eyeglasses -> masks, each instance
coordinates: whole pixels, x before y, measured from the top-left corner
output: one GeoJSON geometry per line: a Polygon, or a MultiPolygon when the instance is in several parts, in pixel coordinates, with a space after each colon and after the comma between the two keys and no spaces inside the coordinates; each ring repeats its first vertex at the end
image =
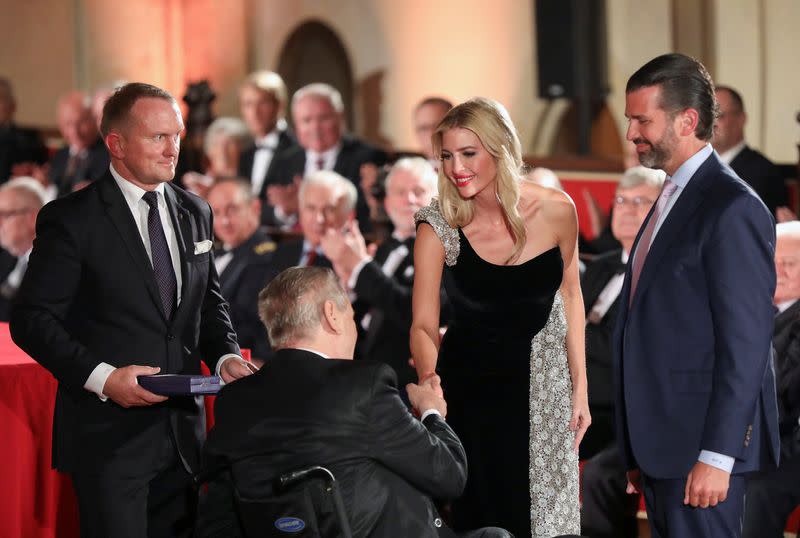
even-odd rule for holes
{"type": "Polygon", "coordinates": [[[0,209],[0,220],[24,214],[33,210],[30,208],[21,208],[19,209],[2,211],[0,209]]]}
{"type": "Polygon", "coordinates": [[[643,207],[647,206],[647,207],[651,206],[655,202],[652,199],[640,196],[636,196],[631,198],[627,198],[623,196],[619,195],[613,199],[614,205],[621,206],[630,205],[637,209],[643,207]]]}

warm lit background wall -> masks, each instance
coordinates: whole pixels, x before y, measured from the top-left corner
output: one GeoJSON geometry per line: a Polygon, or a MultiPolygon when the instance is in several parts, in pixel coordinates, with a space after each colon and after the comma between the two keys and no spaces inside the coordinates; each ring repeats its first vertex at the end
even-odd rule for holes
{"type": "MultiPolygon", "coordinates": [[[[529,153],[548,152],[564,103],[556,103],[545,119],[548,103],[536,97],[534,2],[521,0],[405,0],[72,0],[0,0],[0,37],[0,74],[12,77],[20,102],[18,121],[25,124],[54,126],[54,104],[58,95],[74,87],[89,89],[116,79],[147,80],[180,95],[187,82],[207,77],[218,94],[217,113],[236,114],[236,84],[253,68],[275,68],[285,40],[298,25],[312,18],[327,24],[344,43],[353,70],[355,87],[367,77],[379,75],[382,102],[378,127],[381,135],[397,147],[414,147],[409,117],[414,103],[425,94],[439,93],[458,101],[480,94],[494,97],[509,106],[529,153]]],[[[672,49],[694,54],[706,63],[717,81],[738,87],[744,94],[750,116],[748,139],[775,160],[793,163],[797,158],[798,129],[794,117],[800,106],[800,76],[796,56],[800,41],[796,26],[800,16],[800,2],[793,0],[606,0],[609,79],[612,90],[607,103],[620,136],[624,134],[624,85],[628,76],[647,59],[672,49]]],[[[353,108],[356,131],[364,127],[358,92],[353,108]]]]}

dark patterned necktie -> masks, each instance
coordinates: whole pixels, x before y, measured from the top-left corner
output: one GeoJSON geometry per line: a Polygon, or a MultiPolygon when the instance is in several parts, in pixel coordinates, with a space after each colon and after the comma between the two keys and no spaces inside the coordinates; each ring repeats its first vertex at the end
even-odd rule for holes
{"type": "Polygon", "coordinates": [[[149,206],[148,219],[148,232],[150,240],[152,262],[155,276],[158,286],[166,318],[170,319],[174,308],[177,289],[177,281],[168,246],[159,213],[157,193],[153,190],[144,194],[143,199],[149,206]]]}

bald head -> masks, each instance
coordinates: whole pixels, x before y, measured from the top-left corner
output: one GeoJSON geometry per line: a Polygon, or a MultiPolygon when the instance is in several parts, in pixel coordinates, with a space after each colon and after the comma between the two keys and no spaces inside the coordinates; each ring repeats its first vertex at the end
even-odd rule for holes
{"type": "Polygon", "coordinates": [[[75,91],[62,96],[58,102],[57,112],[59,129],[65,140],[72,149],[79,151],[87,148],[98,139],[97,125],[93,116],[91,106],[92,102],[88,95],[79,91],[75,91]]]}
{"type": "Polygon", "coordinates": [[[775,258],[777,277],[777,282],[774,300],[776,304],[800,299],[800,221],[790,221],[792,222],[779,223],[776,227],[777,243],[776,241],[775,258]]]}

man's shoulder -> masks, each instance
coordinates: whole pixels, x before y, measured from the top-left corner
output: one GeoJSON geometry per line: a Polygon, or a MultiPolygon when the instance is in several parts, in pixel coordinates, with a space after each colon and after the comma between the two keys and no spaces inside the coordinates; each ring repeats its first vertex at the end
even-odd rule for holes
{"type": "Polygon", "coordinates": [[[186,208],[207,217],[210,216],[211,212],[208,202],[203,198],[183,189],[183,188],[173,182],[169,182],[165,184],[165,189],[169,189],[174,195],[177,201],[186,208]]]}

